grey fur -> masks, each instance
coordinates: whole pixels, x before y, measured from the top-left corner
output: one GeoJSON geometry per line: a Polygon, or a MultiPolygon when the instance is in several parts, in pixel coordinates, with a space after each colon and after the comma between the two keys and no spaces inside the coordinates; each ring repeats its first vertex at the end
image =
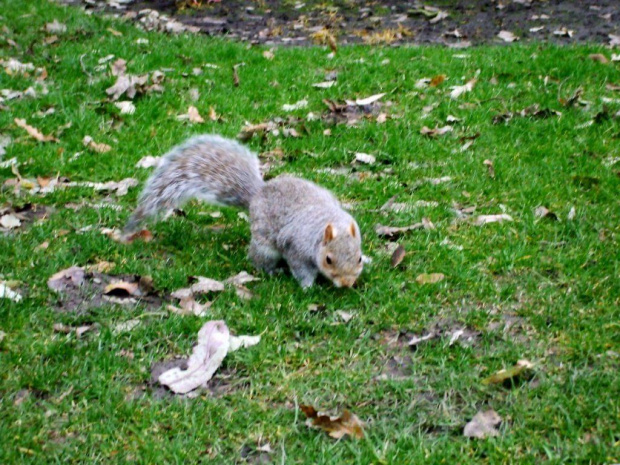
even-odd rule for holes
{"type": "Polygon", "coordinates": [[[192,197],[216,204],[249,208],[252,235],[249,256],[255,266],[269,273],[273,273],[279,260],[283,257],[301,286],[305,288],[312,286],[319,272],[339,286],[352,286],[362,270],[361,253],[361,237],[358,225],[330,192],[306,180],[284,175],[264,183],[260,175],[258,158],[246,148],[234,141],[213,135],[194,137],[170,151],[148,181],[139,199],[138,205],[124,231],[130,234],[146,217],[152,217],[165,210],[179,206],[192,197]]]}

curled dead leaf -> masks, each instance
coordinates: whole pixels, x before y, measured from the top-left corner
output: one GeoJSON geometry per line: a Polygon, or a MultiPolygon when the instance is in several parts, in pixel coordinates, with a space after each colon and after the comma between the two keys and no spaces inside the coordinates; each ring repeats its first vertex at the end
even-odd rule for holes
{"type": "Polygon", "coordinates": [[[406,253],[405,249],[403,245],[398,245],[398,246],[394,251],[391,257],[391,266],[394,268],[398,266],[403,260],[406,254],[406,253]]]}
{"type": "Polygon", "coordinates": [[[37,129],[32,126],[28,125],[25,119],[14,118],[14,121],[16,125],[25,130],[26,130],[29,135],[40,142],[48,142],[53,141],[58,142],[58,139],[56,137],[49,135],[44,135],[37,129]]]}
{"type": "Polygon", "coordinates": [[[433,284],[441,281],[445,279],[445,275],[441,273],[424,273],[417,276],[416,281],[420,284],[433,284]]]}
{"type": "Polygon", "coordinates": [[[87,135],[83,138],[82,142],[84,146],[85,146],[94,152],[99,153],[105,153],[111,150],[112,148],[111,146],[103,143],[98,143],[94,141],[92,137],[87,135]]]}
{"type": "Polygon", "coordinates": [[[498,436],[499,432],[496,428],[501,423],[502,419],[494,410],[491,409],[483,412],[479,412],[473,417],[471,421],[466,424],[463,433],[465,437],[471,437],[481,439],[488,437],[498,436]]]}
{"type": "Polygon", "coordinates": [[[300,408],[307,418],[309,426],[318,428],[328,433],[330,437],[337,439],[343,438],[345,436],[350,436],[357,439],[364,438],[364,425],[356,415],[347,410],[343,411],[342,415],[333,417],[319,413],[314,407],[307,405],[300,405],[300,408]]]}
{"type": "Polygon", "coordinates": [[[514,366],[507,369],[503,369],[488,377],[482,380],[482,385],[497,384],[512,384],[520,379],[530,379],[533,373],[534,364],[527,360],[519,360],[514,366]]]}

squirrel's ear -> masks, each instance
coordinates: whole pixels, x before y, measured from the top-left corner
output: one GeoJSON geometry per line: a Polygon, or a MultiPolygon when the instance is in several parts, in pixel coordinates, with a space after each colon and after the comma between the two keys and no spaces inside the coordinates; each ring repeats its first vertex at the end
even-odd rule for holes
{"type": "Polygon", "coordinates": [[[332,241],[336,236],[336,231],[332,224],[328,223],[325,229],[324,234],[324,243],[328,243],[332,241]]]}
{"type": "Polygon", "coordinates": [[[353,238],[355,238],[357,235],[355,224],[353,222],[350,224],[349,231],[350,233],[353,238]]]}

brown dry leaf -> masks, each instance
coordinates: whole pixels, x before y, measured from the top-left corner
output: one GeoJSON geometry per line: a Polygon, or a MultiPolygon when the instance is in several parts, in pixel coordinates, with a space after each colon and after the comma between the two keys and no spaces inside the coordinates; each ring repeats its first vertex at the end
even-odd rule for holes
{"type": "MultiPolygon", "coordinates": [[[[133,99],[138,92],[143,93],[147,90],[160,90],[159,87],[154,87],[160,83],[156,82],[155,85],[150,88],[145,87],[148,81],[148,76],[147,74],[139,76],[129,75],[124,74],[117,77],[117,80],[114,85],[106,89],[106,93],[110,96],[112,100],[118,100],[125,93],[129,99],[133,99]]],[[[153,73],[153,80],[156,80],[155,73],[153,73]]]]}
{"type": "Polygon", "coordinates": [[[73,266],[67,269],[63,270],[56,273],[49,278],[47,283],[49,288],[55,291],[64,291],[68,286],[77,287],[81,286],[84,283],[85,273],[81,267],[73,266]]]}
{"type": "Polygon", "coordinates": [[[116,102],[114,105],[120,110],[120,114],[126,114],[131,115],[135,113],[136,109],[135,105],[130,101],[119,101],[121,102],[116,102]]]}
{"type": "Polygon", "coordinates": [[[120,297],[141,296],[142,294],[138,282],[131,283],[123,281],[116,281],[118,282],[113,282],[106,286],[104,290],[104,294],[107,295],[120,297]]]}
{"type": "Polygon", "coordinates": [[[139,168],[146,168],[157,167],[162,161],[163,157],[159,156],[156,157],[154,156],[147,155],[139,160],[134,167],[139,168]]]}
{"type": "Polygon", "coordinates": [[[214,106],[210,106],[209,109],[209,119],[212,121],[217,121],[221,118],[220,117],[216,112],[214,106]]]}
{"type": "Polygon", "coordinates": [[[434,137],[447,134],[448,132],[452,132],[454,127],[447,125],[441,128],[437,127],[433,129],[428,128],[427,126],[423,126],[420,131],[420,134],[429,136],[430,137],[434,137]]]}
{"type": "Polygon", "coordinates": [[[328,45],[334,54],[337,52],[337,42],[335,37],[327,28],[323,27],[323,28],[311,34],[310,36],[314,43],[320,45],[328,45]]]}
{"type": "Polygon", "coordinates": [[[502,422],[501,417],[493,410],[491,409],[484,412],[478,412],[471,421],[466,424],[463,433],[465,437],[472,437],[480,439],[485,439],[483,438],[498,436],[499,432],[496,428],[502,422]]]}
{"type": "Polygon", "coordinates": [[[109,152],[112,148],[111,146],[103,143],[98,143],[94,141],[92,137],[87,135],[82,140],[83,145],[94,152],[99,153],[104,153],[109,152]]]}
{"type": "Polygon", "coordinates": [[[540,218],[544,218],[555,221],[558,221],[559,219],[557,215],[544,206],[538,206],[534,211],[534,213],[535,217],[540,218]]]}
{"type": "Polygon", "coordinates": [[[406,252],[404,246],[400,245],[398,245],[398,246],[394,251],[391,257],[391,266],[394,268],[398,266],[403,260],[406,254],[406,252]]]}
{"type": "Polygon", "coordinates": [[[179,121],[187,120],[192,123],[204,123],[204,120],[199,113],[198,109],[193,106],[189,106],[187,114],[183,114],[176,117],[179,121]]]}
{"type": "Polygon", "coordinates": [[[571,107],[575,105],[579,100],[583,92],[583,90],[581,87],[577,89],[576,90],[572,96],[567,99],[561,98],[559,100],[561,104],[565,107],[571,107]]]}
{"type": "Polygon", "coordinates": [[[515,381],[519,378],[530,378],[533,373],[534,364],[527,360],[520,360],[512,367],[507,369],[503,369],[492,375],[482,380],[482,385],[496,384],[511,383],[515,381]]]}
{"type": "Polygon", "coordinates": [[[22,128],[27,131],[30,136],[37,140],[41,142],[46,142],[53,141],[58,142],[58,139],[51,135],[44,136],[39,130],[27,124],[26,120],[24,119],[15,118],[14,121],[16,125],[22,128]]]}
{"type": "Polygon", "coordinates": [[[232,69],[233,73],[233,85],[238,88],[240,84],[240,80],[238,72],[238,68],[245,65],[245,63],[239,63],[234,65],[232,69]]]}
{"type": "Polygon", "coordinates": [[[112,34],[112,35],[116,37],[120,37],[124,35],[121,32],[114,29],[110,27],[109,26],[106,30],[112,34]]]}
{"type": "Polygon", "coordinates": [[[474,78],[469,81],[465,84],[461,86],[454,86],[450,87],[451,91],[450,96],[451,98],[455,99],[462,95],[464,93],[472,91],[478,79],[474,78]]]}
{"type": "Polygon", "coordinates": [[[610,62],[609,61],[605,55],[598,53],[596,54],[590,54],[589,57],[592,60],[603,64],[607,64],[610,62]]]}
{"type": "Polygon", "coordinates": [[[491,178],[495,178],[495,173],[493,161],[488,159],[485,159],[483,162],[484,165],[487,166],[488,172],[488,174],[491,178]]]}
{"type": "Polygon", "coordinates": [[[510,215],[506,214],[497,214],[495,215],[481,215],[475,218],[473,222],[474,225],[479,226],[490,223],[499,222],[509,221],[513,221],[513,219],[510,215]]]}
{"type": "Polygon", "coordinates": [[[510,31],[503,30],[499,32],[498,37],[504,41],[510,43],[519,40],[519,37],[518,37],[510,31]]]}
{"type": "Polygon", "coordinates": [[[386,226],[378,224],[375,228],[375,232],[376,232],[378,236],[387,238],[391,240],[396,239],[405,233],[413,230],[420,229],[424,228],[424,224],[421,222],[409,226],[401,227],[396,227],[386,226]]]}
{"type": "Polygon", "coordinates": [[[432,87],[436,87],[443,83],[445,80],[447,75],[441,74],[433,77],[430,81],[429,86],[432,87]]]}
{"type": "Polygon", "coordinates": [[[417,276],[416,281],[420,284],[433,284],[442,281],[445,277],[445,275],[441,273],[424,273],[417,276]]]}
{"type": "Polygon", "coordinates": [[[106,261],[101,261],[94,264],[90,264],[83,267],[84,270],[88,272],[93,272],[106,273],[112,270],[116,266],[115,263],[106,261]]]}
{"type": "Polygon", "coordinates": [[[364,433],[363,429],[364,425],[356,415],[347,410],[343,411],[342,415],[335,417],[331,417],[327,415],[320,414],[314,407],[307,405],[300,405],[300,408],[307,418],[307,424],[312,427],[316,427],[328,433],[331,438],[340,439],[347,435],[357,439],[364,438],[364,433]]]}
{"type": "Polygon", "coordinates": [[[13,229],[19,228],[21,225],[21,221],[19,218],[12,214],[6,214],[0,217],[0,226],[3,228],[8,230],[13,229]]]}
{"type": "Polygon", "coordinates": [[[62,324],[63,323],[55,323],[53,326],[53,330],[54,332],[66,334],[75,333],[78,338],[80,338],[84,334],[89,331],[93,330],[97,326],[93,324],[83,325],[75,327],[62,324]]]}
{"type": "Polygon", "coordinates": [[[113,76],[122,76],[126,74],[127,64],[126,60],[120,58],[111,64],[111,72],[113,76]]]}
{"type": "Polygon", "coordinates": [[[48,33],[55,34],[61,34],[66,32],[67,31],[67,27],[65,24],[61,23],[56,19],[54,19],[52,23],[48,23],[45,25],[45,29],[48,33]]]}

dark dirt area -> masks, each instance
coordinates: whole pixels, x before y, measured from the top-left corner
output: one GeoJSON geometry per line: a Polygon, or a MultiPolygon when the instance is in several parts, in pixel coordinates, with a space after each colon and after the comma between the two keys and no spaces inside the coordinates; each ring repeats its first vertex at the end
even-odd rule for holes
{"type": "Polygon", "coordinates": [[[616,0],[436,0],[432,2],[365,1],[349,0],[322,2],[315,0],[292,0],[280,2],[264,0],[126,0],[61,0],[65,3],[82,4],[86,9],[103,10],[136,20],[149,29],[176,30],[175,26],[165,26],[171,18],[191,29],[214,36],[224,36],[254,43],[305,45],[312,43],[329,44],[334,48],[338,45],[354,43],[387,44],[442,44],[456,48],[487,43],[503,44],[513,39],[509,34],[505,40],[497,36],[502,31],[508,31],[522,41],[536,40],[564,44],[580,42],[615,43],[620,42],[620,2],[616,0]]]}

